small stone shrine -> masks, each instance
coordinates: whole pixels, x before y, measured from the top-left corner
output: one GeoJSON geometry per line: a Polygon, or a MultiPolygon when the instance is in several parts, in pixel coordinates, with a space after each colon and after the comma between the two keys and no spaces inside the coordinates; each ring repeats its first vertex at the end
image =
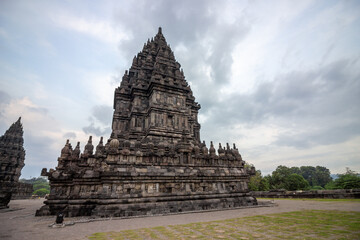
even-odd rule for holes
{"type": "Polygon", "coordinates": [[[14,122],[1,138],[0,136],[0,208],[6,208],[12,197],[17,196],[17,198],[23,198],[30,197],[33,189],[31,184],[21,183],[19,182],[19,178],[21,174],[21,171],[24,166],[25,155],[25,151],[23,145],[24,142],[23,137],[23,130],[21,122],[21,117],[15,123],[14,122]]]}
{"type": "Polygon", "coordinates": [[[95,149],[91,135],[81,154],[79,141],[74,149],[68,139],[61,152],[56,169],[42,169],[42,176],[49,176],[51,192],[44,206],[36,212],[36,215],[54,215],[61,212],[68,216],[127,217],[131,216],[165,214],[218,209],[225,209],[257,205],[256,199],[249,194],[248,183],[250,175],[255,173],[255,169],[248,170],[244,168],[244,162],[235,144],[218,145],[217,153],[212,141],[208,148],[200,139],[200,125],[198,121],[198,113],[200,106],[196,101],[182,71],[160,29],[157,35],[145,44],[141,52],[134,57],[131,68],[125,72],[120,85],[115,91],[114,102],[114,110],[111,137],[104,143],[102,136],[95,149]]]}

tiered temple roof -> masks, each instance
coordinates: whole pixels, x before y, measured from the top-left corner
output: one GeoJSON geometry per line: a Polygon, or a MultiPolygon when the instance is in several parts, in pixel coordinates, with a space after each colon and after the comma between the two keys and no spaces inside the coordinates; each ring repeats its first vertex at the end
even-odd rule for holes
{"type": "Polygon", "coordinates": [[[155,141],[157,142],[168,141],[178,142],[181,138],[184,131],[189,140],[194,144],[200,144],[200,125],[197,118],[198,112],[200,105],[196,102],[189,85],[185,79],[183,71],[180,64],[175,59],[174,54],[164,38],[160,27],[157,35],[145,44],[142,51],[137,54],[134,58],[131,68],[125,72],[120,85],[115,91],[114,106],[114,113],[112,127],[113,131],[111,136],[116,136],[120,139],[155,141]]]}

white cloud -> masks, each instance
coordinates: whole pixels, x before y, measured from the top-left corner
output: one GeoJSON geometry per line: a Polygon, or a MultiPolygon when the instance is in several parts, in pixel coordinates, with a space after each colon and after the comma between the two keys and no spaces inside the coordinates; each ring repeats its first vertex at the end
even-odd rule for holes
{"type": "Polygon", "coordinates": [[[250,4],[246,10],[247,16],[251,21],[251,30],[244,40],[237,45],[232,55],[234,61],[231,68],[232,74],[231,78],[232,82],[221,90],[226,94],[237,92],[244,93],[254,91],[257,83],[265,80],[270,81],[280,69],[279,64],[279,60],[285,52],[285,45],[278,46],[276,45],[279,41],[283,42],[288,34],[287,29],[297,17],[303,13],[304,9],[309,5],[309,1],[303,1],[294,3],[285,1],[280,4],[273,4],[270,11],[267,3],[258,3],[250,4]]]}
{"type": "Polygon", "coordinates": [[[281,147],[273,145],[270,145],[261,149],[254,147],[248,149],[244,149],[243,153],[244,153],[246,159],[262,170],[264,174],[269,174],[279,165],[284,165],[289,167],[296,166],[298,167],[303,166],[325,166],[333,173],[342,173],[345,171],[345,167],[349,167],[353,170],[359,172],[360,170],[360,162],[357,160],[360,159],[360,152],[357,150],[360,142],[360,136],[339,144],[334,144],[326,146],[322,145],[309,148],[305,151],[301,149],[297,149],[292,147],[281,147]]]}
{"type": "Polygon", "coordinates": [[[106,105],[113,105],[114,94],[115,88],[119,86],[120,82],[117,83],[113,81],[113,74],[110,72],[97,72],[95,71],[91,72],[81,71],[82,78],[78,80],[82,82],[81,86],[85,89],[84,92],[87,92],[89,101],[93,105],[105,104],[106,105]]]}
{"type": "MultiPolygon", "coordinates": [[[[201,136],[207,141],[236,142],[245,159],[266,172],[274,170],[278,164],[292,165],[297,164],[324,165],[335,171],[341,171],[345,164],[356,167],[354,149],[358,149],[359,141],[354,128],[357,111],[352,105],[359,100],[354,79],[358,79],[358,64],[349,64],[359,58],[359,31],[356,24],[359,20],[359,8],[357,2],[302,1],[298,2],[278,1],[271,3],[256,1],[243,2],[235,1],[143,1],[118,3],[111,1],[97,5],[81,1],[70,5],[59,2],[8,2],[0,10],[4,22],[0,29],[0,40],[6,51],[0,58],[0,88],[13,98],[6,106],[1,108],[1,127],[11,124],[21,113],[28,140],[28,156],[32,165],[53,167],[65,141],[64,136],[75,136],[84,145],[88,137],[82,130],[89,122],[93,107],[97,105],[112,106],[114,90],[120,83],[113,81],[116,65],[122,73],[130,67],[132,56],[141,50],[142,44],[155,35],[158,26],[162,26],[164,34],[175,53],[175,57],[182,65],[187,79],[191,86],[197,101],[203,106],[198,115],[202,126],[201,136]],[[337,66],[341,71],[334,71],[336,63],[343,59],[347,64],[337,66]],[[330,134],[328,129],[336,129],[336,134],[330,134]],[[325,72],[317,72],[324,67],[328,66],[325,72]],[[337,161],[342,156],[348,160],[337,161]]],[[[104,130],[107,124],[94,120],[93,129],[104,130]]]]}
{"type": "Polygon", "coordinates": [[[87,16],[80,17],[72,14],[68,12],[58,12],[55,14],[51,14],[50,17],[53,22],[58,26],[66,29],[88,35],[106,43],[115,44],[122,40],[128,40],[132,38],[131,34],[127,32],[119,26],[114,27],[110,21],[106,21],[105,19],[101,19],[91,18],[87,16]]]}
{"type": "Polygon", "coordinates": [[[9,38],[8,34],[6,30],[0,27],[0,37],[4,39],[8,39],[9,38]]]}
{"type": "Polygon", "coordinates": [[[56,56],[57,54],[57,50],[55,46],[48,40],[44,38],[40,38],[38,41],[39,46],[42,48],[44,48],[44,52],[48,53],[46,54],[52,56],[56,56]]]}
{"type": "Polygon", "coordinates": [[[25,166],[23,172],[25,172],[25,177],[29,177],[29,175],[36,176],[40,173],[41,167],[55,167],[57,164],[57,159],[65,142],[64,135],[69,132],[74,132],[77,137],[76,141],[81,141],[83,147],[86,142],[88,137],[83,131],[75,129],[67,129],[58,121],[51,116],[47,108],[38,105],[33,102],[27,97],[22,97],[24,98],[11,99],[10,102],[1,104],[1,119],[0,117],[1,126],[6,126],[4,131],[21,116],[24,132],[24,146],[26,151],[25,166]],[[34,170],[39,172],[33,172],[34,170]]]}

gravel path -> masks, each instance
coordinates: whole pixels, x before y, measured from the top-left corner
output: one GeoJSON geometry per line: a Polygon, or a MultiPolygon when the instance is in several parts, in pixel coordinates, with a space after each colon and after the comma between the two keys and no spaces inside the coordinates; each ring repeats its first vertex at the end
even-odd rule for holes
{"type": "MultiPolygon", "coordinates": [[[[291,200],[275,200],[277,206],[273,207],[264,207],[219,211],[162,216],[145,217],[141,218],[123,219],[80,223],[62,228],[51,228],[47,226],[51,224],[55,221],[55,216],[47,217],[34,217],[35,211],[43,205],[43,199],[39,200],[14,200],[10,202],[10,208],[6,210],[0,210],[0,239],[49,239],[53,240],[62,239],[85,239],[93,233],[98,232],[120,231],[121,230],[170,225],[191,223],[192,222],[201,222],[241,217],[267,214],[310,209],[327,210],[360,211],[360,203],[356,202],[327,202],[313,201],[291,200]]],[[[65,222],[80,220],[79,218],[65,218],[65,222]]]]}

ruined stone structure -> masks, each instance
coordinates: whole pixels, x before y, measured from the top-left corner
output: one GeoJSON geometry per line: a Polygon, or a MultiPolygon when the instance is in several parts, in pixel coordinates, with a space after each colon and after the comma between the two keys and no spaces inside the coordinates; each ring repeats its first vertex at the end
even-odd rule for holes
{"type": "Polygon", "coordinates": [[[143,50],[135,56],[131,67],[124,75],[120,85],[115,91],[112,130],[110,138],[105,144],[102,137],[94,150],[91,135],[81,154],[79,141],[74,149],[68,140],[61,152],[56,169],[43,169],[42,174],[50,179],[51,192],[44,206],[37,211],[36,215],[47,215],[62,212],[67,216],[93,215],[104,217],[108,216],[123,217],[142,215],[167,214],[191,211],[232,208],[257,205],[256,199],[250,196],[247,185],[250,174],[254,174],[255,170],[246,170],[241,156],[234,143],[232,149],[228,143],[223,148],[220,143],[217,152],[212,142],[208,148],[205,143],[200,141],[200,127],[197,116],[200,106],[196,101],[182,71],[160,29],[158,34],[144,45],[143,50]]]}
{"type": "Polygon", "coordinates": [[[13,194],[12,192],[11,200],[26,199],[30,199],[32,196],[34,191],[33,186],[32,184],[21,182],[17,182],[14,188],[13,194]]]}
{"type": "Polygon", "coordinates": [[[25,155],[25,151],[23,145],[24,142],[23,137],[23,130],[21,122],[21,117],[15,123],[14,122],[1,138],[0,136],[0,208],[8,207],[7,206],[13,194],[17,194],[17,192],[23,190],[24,188],[28,189],[31,188],[32,190],[32,185],[24,184],[18,182],[21,174],[21,171],[24,166],[25,155]]]}

